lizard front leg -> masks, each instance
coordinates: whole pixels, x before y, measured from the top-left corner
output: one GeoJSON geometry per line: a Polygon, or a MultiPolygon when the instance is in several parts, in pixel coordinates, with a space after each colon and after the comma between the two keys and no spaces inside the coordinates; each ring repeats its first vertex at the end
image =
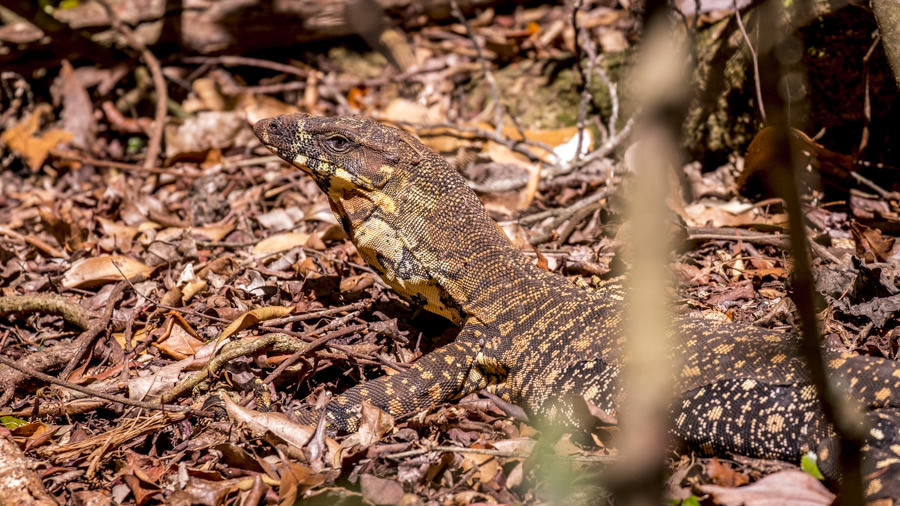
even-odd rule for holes
{"type": "Polygon", "coordinates": [[[405,372],[368,381],[352,388],[339,395],[329,402],[325,409],[328,424],[342,432],[354,432],[358,430],[361,401],[367,401],[395,417],[403,417],[467,395],[501,379],[494,370],[484,371],[480,364],[484,363],[481,351],[484,342],[483,333],[467,325],[456,340],[420,358],[405,372]]]}

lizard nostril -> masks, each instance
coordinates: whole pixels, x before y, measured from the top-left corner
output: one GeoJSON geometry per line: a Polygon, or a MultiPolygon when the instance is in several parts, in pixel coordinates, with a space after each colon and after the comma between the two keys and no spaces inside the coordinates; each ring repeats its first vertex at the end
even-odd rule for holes
{"type": "Polygon", "coordinates": [[[296,123],[292,115],[281,115],[273,118],[263,119],[255,123],[253,129],[256,136],[266,144],[275,145],[282,143],[291,136],[296,127],[296,123]]]}

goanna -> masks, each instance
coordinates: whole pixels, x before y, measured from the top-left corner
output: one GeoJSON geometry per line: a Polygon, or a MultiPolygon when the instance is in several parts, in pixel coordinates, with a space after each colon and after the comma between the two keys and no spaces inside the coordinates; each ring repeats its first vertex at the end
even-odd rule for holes
{"type": "MultiPolygon", "coordinates": [[[[361,400],[366,400],[399,418],[488,387],[507,401],[521,405],[530,415],[555,423],[574,423],[570,399],[578,395],[614,416],[626,393],[617,379],[623,345],[623,288],[613,282],[590,294],[558,276],[538,268],[508,242],[461,176],[442,158],[406,132],[358,117],[321,118],[298,113],[259,121],[253,130],[267,148],[313,177],[361,255],[399,295],[451,320],[462,327],[456,340],[420,358],[404,373],[365,382],[338,395],[325,407],[329,423],[344,431],[357,430],[361,400]]],[[[731,453],[796,462],[808,451],[818,452],[820,467],[835,476],[833,434],[820,413],[817,395],[795,346],[796,336],[749,326],[682,318],[675,325],[679,339],[674,353],[682,360],[671,410],[674,436],[706,454],[731,453]]],[[[831,354],[827,357],[830,373],[863,404],[870,429],[864,456],[868,498],[891,497],[900,491],[900,364],[882,358],[831,354]]]]}

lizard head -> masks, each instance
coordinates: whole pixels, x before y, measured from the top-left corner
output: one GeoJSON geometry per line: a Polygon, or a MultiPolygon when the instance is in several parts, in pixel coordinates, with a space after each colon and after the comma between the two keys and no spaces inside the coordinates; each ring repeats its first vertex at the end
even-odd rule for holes
{"type": "Polygon", "coordinates": [[[361,117],[317,117],[302,113],[279,116],[258,121],[254,126],[254,132],[267,148],[285,160],[311,175],[331,200],[341,200],[347,192],[372,194],[382,192],[389,181],[405,179],[397,170],[417,164],[421,156],[421,147],[417,147],[418,141],[404,132],[361,117]]]}
{"type": "Polygon", "coordinates": [[[353,117],[316,117],[305,114],[293,114],[257,121],[253,130],[266,147],[283,159],[311,175],[326,195],[332,210],[366,262],[399,294],[455,321],[461,321],[462,316],[434,275],[439,262],[435,256],[425,252],[426,245],[436,245],[431,228],[438,221],[427,217],[431,213],[446,213],[440,203],[446,196],[446,185],[469,191],[458,174],[439,157],[410,134],[368,119],[353,117]]]}

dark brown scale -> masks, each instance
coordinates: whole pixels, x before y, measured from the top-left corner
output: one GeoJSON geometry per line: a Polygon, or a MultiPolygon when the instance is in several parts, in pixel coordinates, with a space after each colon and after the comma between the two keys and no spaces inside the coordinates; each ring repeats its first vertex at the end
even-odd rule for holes
{"type": "MultiPolygon", "coordinates": [[[[618,382],[624,339],[623,328],[625,288],[617,282],[603,283],[591,293],[536,267],[501,234],[464,180],[439,156],[405,132],[361,118],[320,118],[293,114],[258,122],[254,131],[269,149],[291,163],[301,155],[309,160],[296,165],[327,185],[322,186],[358,248],[377,243],[379,256],[390,260],[403,253],[404,268],[393,269],[396,276],[410,276],[391,285],[406,299],[425,301],[433,307],[452,307],[445,316],[463,324],[457,341],[420,358],[408,372],[363,383],[336,397],[326,409],[331,424],[344,432],[357,430],[359,405],[363,399],[400,418],[488,387],[525,408],[532,416],[557,424],[577,425],[569,399],[580,395],[614,417],[628,391],[618,382]],[[340,215],[349,188],[379,208],[364,220],[340,215]],[[348,138],[350,149],[339,152],[328,147],[325,139],[338,134],[348,138]],[[366,230],[389,231],[396,241],[374,241],[366,230]]],[[[672,358],[679,363],[676,397],[671,407],[673,435],[698,450],[710,454],[737,453],[754,457],[776,458],[798,463],[804,452],[818,451],[822,470],[832,477],[837,476],[831,429],[823,422],[815,392],[797,350],[796,336],[749,326],[685,319],[676,322],[678,341],[672,358]]],[[[896,408],[900,408],[900,364],[882,358],[827,356],[831,373],[865,408],[873,428],[864,461],[870,499],[900,496],[900,435],[896,408]]]]}

